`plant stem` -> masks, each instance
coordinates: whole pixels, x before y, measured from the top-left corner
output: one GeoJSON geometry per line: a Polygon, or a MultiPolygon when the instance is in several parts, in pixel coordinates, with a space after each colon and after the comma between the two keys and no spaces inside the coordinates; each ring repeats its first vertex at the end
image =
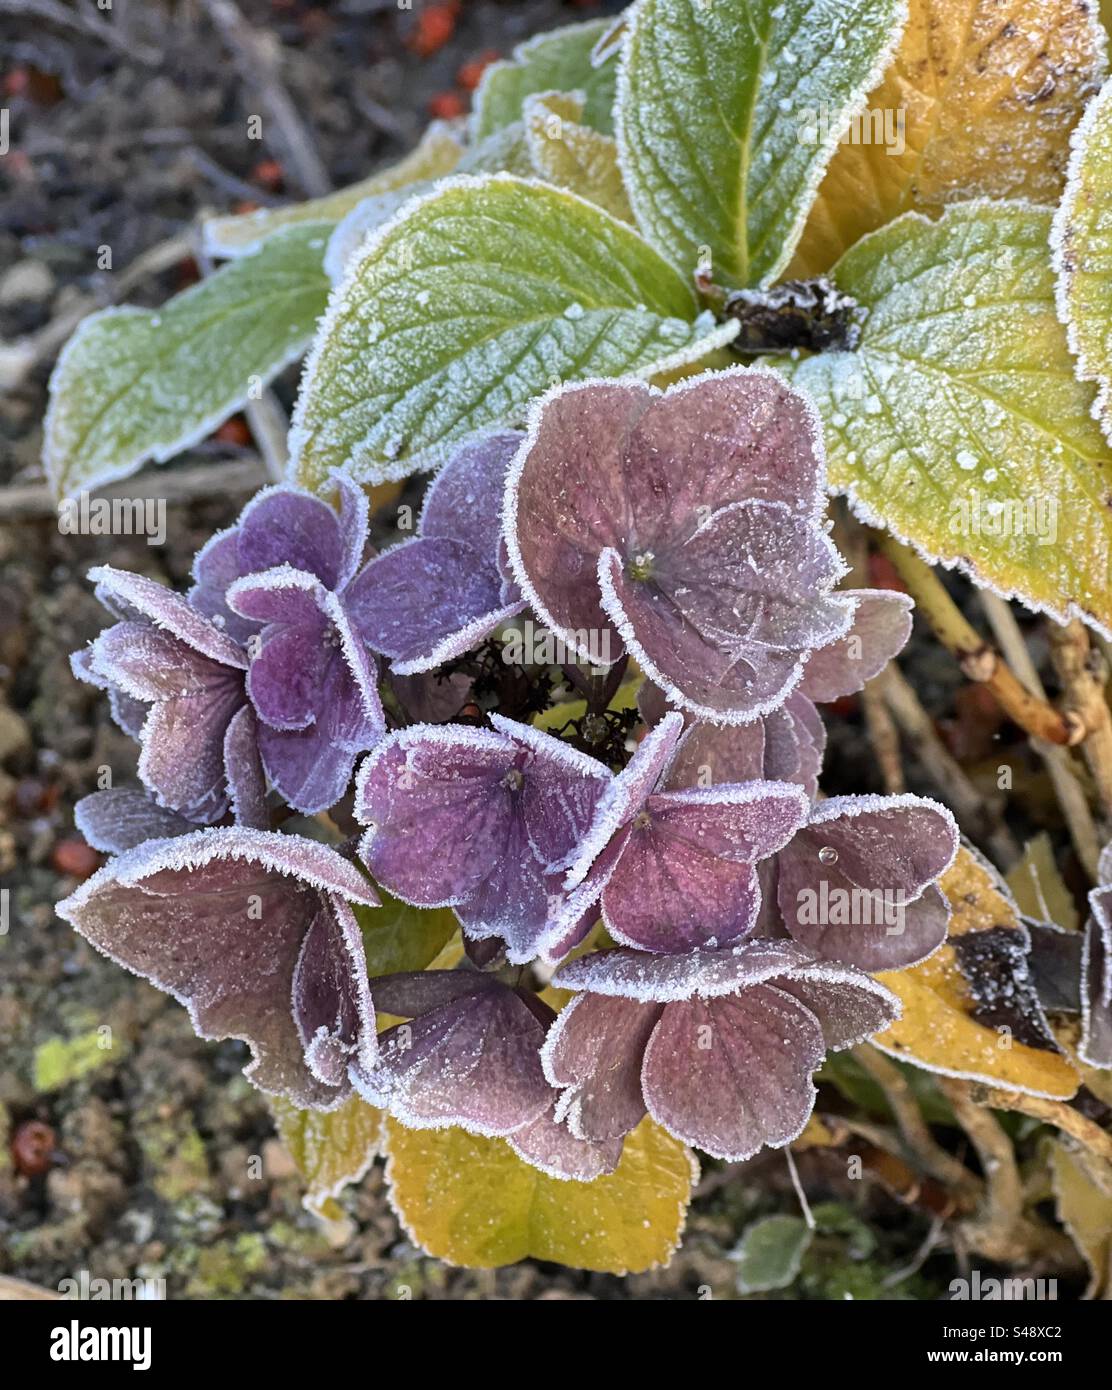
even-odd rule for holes
{"type": "Polygon", "coordinates": [[[1105,692],[1107,670],[1103,656],[1091,643],[1088,631],[1078,619],[1064,626],[1052,624],[1050,628],[1051,656],[1064,689],[1066,707],[1076,712],[1083,722],[1087,732],[1081,747],[1094,781],[1102,814],[1107,819],[1112,819],[1112,720],[1105,692]]]}
{"type": "Polygon", "coordinates": [[[970,679],[986,685],[1012,720],[1034,737],[1059,745],[1076,744],[1084,735],[1084,727],[1076,716],[1065,716],[1027,689],[995,650],[985,642],[964,616],[935,572],[919,557],[887,534],[877,536],[877,545],[891,561],[940,642],[955,656],[964,674],[970,679]]]}

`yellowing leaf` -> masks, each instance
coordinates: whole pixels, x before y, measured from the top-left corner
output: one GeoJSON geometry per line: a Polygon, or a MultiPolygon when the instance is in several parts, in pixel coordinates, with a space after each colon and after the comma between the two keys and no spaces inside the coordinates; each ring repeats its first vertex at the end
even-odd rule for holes
{"type": "Polygon", "coordinates": [[[456,134],[445,123],[435,122],[429,127],[418,146],[401,161],[361,181],[320,198],[280,208],[267,208],[240,215],[210,218],[203,225],[203,247],[209,255],[224,258],[240,257],[257,250],[264,240],[283,227],[309,222],[336,223],[365,199],[390,193],[416,183],[441,177],[451,172],[459,162],[464,148],[456,134]]]}
{"type": "Polygon", "coordinates": [[[1076,379],[1064,329],[1057,317],[1048,239],[1051,213],[1026,204],[980,201],[952,206],[935,222],[912,212],[860,241],[833,270],[838,287],[856,300],[867,314],[856,351],[823,353],[782,367],[814,400],[822,417],[832,485],[847,494],[858,512],[942,563],[959,566],[979,582],[1059,618],[1079,616],[1112,633],[1112,451],[1092,416],[1094,390],[1076,379]]]}
{"type": "MultiPolygon", "coordinates": [[[[932,957],[911,969],[880,974],[878,978],[899,996],[903,1009],[902,1017],[871,1041],[879,1048],[893,1056],[945,1075],[984,1081],[1003,1087],[1058,1099],[1072,1098],[1079,1085],[1079,1075],[1067,1058],[1056,1052],[1030,1047],[975,1021],[973,993],[958,963],[953,946],[946,942],[932,957]]],[[[949,937],[1001,927],[1020,928],[1015,908],[988,867],[963,847],[940,884],[951,905],[949,937]]]]}
{"type": "Polygon", "coordinates": [[[368,974],[372,977],[393,973],[426,969],[442,951],[458,930],[458,922],[451,908],[422,909],[401,902],[376,885],[381,904],[373,909],[352,904],[363,935],[368,974]]]}
{"type": "Polygon", "coordinates": [[[1050,1148],[1052,1172],[1058,1215],[1091,1270],[1091,1280],[1085,1296],[1089,1298],[1105,1297],[1112,1288],[1112,1166],[1091,1155],[1082,1156],[1071,1152],[1059,1141],[1053,1141],[1050,1148]]]}
{"type": "Polygon", "coordinates": [[[1014,865],[1007,875],[1007,882],[1021,911],[1028,917],[1037,921],[1050,922],[1065,928],[1079,927],[1077,911],[1071,894],[1058,870],[1049,836],[1043,831],[1026,844],[1022,859],[1014,865]]]}
{"type": "Polygon", "coordinates": [[[860,237],[909,210],[938,211],[943,205],[978,196],[1056,203],[1064,180],[1070,133],[1104,74],[1103,38],[1092,8],[1071,0],[911,0],[909,21],[896,57],[828,169],[789,273],[808,277],[826,270],[860,237]]]}
{"type": "Polygon", "coordinates": [[[526,144],[536,173],[548,182],[570,189],[623,221],[632,223],[633,216],[623,182],[614,140],[582,124],[583,102],[579,96],[550,92],[531,96],[524,103],[524,124],[526,144]]]}
{"type": "Polygon", "coordinates": [[[640,1272],[667,1262],[679,1243],[689,1197],[699,1170],[689,1150],[646,1118],[626,1140],[621,1161],[614,1173],[587,1183],[557,1180],[527,1165],[503,1140],[475,1137],[460,1129],[412,1130],[387,1120],[387,1171],[392,1203],[410,1237],[429,1254],[459,1266],[493,1268],[531,1257],[579,1268],[621,1274],[640,1272]]]}
{"type": "Polygon", "coordinates": [[[1058,284],[1059,311],[1067,327],[1071,349],[1077,355],[1079,376],[1098,385],[1096,412],[1106,436],[1112,440],[1112,80],[1093,101],[1075,135],[1067,187],[1054,221],[1052,240],[1058,284]]]}
{"type": "Polygon", "coordinates": [[[303,1204],[315,1214],[330,1219],[339,1213],[334,1201],[345,1186],[359,1181],[366,1173],[378,1152],[383,1135],[383,1113],[367,1104],[355,1094],[344,1105],[329,1113],[300,1109],[282,1097],[272,1096],[268,1099],[280,1136],[307,1185],[303,1204]]]}

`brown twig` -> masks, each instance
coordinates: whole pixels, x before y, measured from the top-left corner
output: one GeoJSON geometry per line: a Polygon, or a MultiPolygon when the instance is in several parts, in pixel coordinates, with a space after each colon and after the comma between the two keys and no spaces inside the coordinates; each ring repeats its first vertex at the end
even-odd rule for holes
{"type": "Polygon", "coordinates": [[[1065,1102],[987,1086],[980,1083],[957,1083],[965,1088],[971,1102],[978,1106],[1018,1111],[1044,1123],[1052,1125],[1069,1135],[1096,1157],[1112,1163],[1112,1135],[1065,1102]]]}
{"type": "Polygon", "coordinates": [[[234,58],[244,82],[251,87],[266,119],[263,126],[272,131],[274,151],[282,160],[292,178],[307,197],[320,197],[332,191],[331,182],[314,144],[294,104],[280,79],[277,58],[264,36],[246,21],[234,0],[204,0],[205,7],[234,58]]]}
{"type": "Polygon", "coordinates": [[[986,685],[1012,720],[1033,736],[1054,744],[1067,745],[1079,742],[1084,735],[1084,727],[1076,716],[1065,715],[1027,689],[997,652],[980,635],[964,616],[933,569],[914,553],[886,534],[878,534],[877,543],[896,568],[923,615],[939,640],[956,658],[963,672],[969,679],[986,685]]]}
{"type": "MultiPolygon", "coordinates": [[[[1091,878],[1096,879],[1101,840],[1092,819],[1085,793],[1074,772],[1070,755],[1066,750],[1036,738],[1033,747],[1046,766],[1078,857],[1091,878]]],[[[1045,692],[1033,660],[1009,605],[995,594],[983,590],[980,600],[998,642],[1026,687],[1036,697],[1045,699],[1045,692]]],[[[1085,727],[1079,715],[1071,714],[1071,718],[1085,737],[1085,727]]]]}
{"type": "Polygon", "coordinates": [[[91,36],[129,58],[146,66],[153,66],[161,63],[163,55],[160,51],[138,43],[128,34],[117,33],[113,27],[111,18],[97,19],[77,8],[68,7],[57,0],[0,0],[0,14],[30,16],[71,29],[76,29],[91,36]]]}
{"type": "Polygon", "coordinates": [[[1064,705],[1080,717],[1087,731],[1081,749],[1093,777],[1102,814],[1107,819],[1112,819],[1112,719],[1106,695],[1107,669],[1103,654],[1091,644],[1088,631],[1080,621],[1075,620],[1064,626],[1052,622],[1049,629],[1051,655],[1064,690],[1064,705]]]}
{"type": "MultiPolygon", "coordinates": [[[[177,467],[156,469],[93,490],[96,497],[139,499],[147,498],[164,499],[169,506],[215,496],[253,492],[267,483],[267,472],[260,457],[249,455],[229,458],[215,457],[206,462],[177,467]]],[[[57,516],[58,500],[46,483],[0,488],[0,525],[57,516]]]]}

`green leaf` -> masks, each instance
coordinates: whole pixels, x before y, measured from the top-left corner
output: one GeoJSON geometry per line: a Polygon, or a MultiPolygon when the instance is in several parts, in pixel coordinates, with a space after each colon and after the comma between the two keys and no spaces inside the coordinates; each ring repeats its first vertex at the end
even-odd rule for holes
{"type": "Polygon", "coordinates": [[[521,120],[524,101],[529,95],[546,91],[583,92],[585,99],[584,122],[605,135],[613,132],[612,114],[617,66],[612,56],[595,67],[592,62],[592,49],[610,30],[614,21],[606,19],[563,27],[537,36],[516,47],[510,59],[488,66],[474,98],[473,133],[479,141],[502,127],[521,120]]]}
{"type": "Polygon", "coordinates": [[[377,909],[351,904],[362,931],[368,971],[371,977],[397,972],[425,970],[458,930],[458,922],[451,909],[421,909],[401,902],[376,885],[381,904],[377,909]]]}
{"type": "Polygon", "coordinates": [[[617,1170],[588,1183],[552,1178],[522,1161],[504,1140],[478,1137],[457,1128],[410,1131],[391,1119],[387,1121],[387,1179],[391,1186],[391,1202],[410,1238],[429,1254],[453,1264],[476,1268],[499,1267],[528,1257],[617,1274],[641,1272],[667,1262],[678,1245],[698,1167],[689,1150],[647,1118],[626,1139],[617,1170]]]}
{"type": "Polygon", "coordinates": [[[769,284],[790,261],[822,176],[847,121],[882,74],[906,18],[905,0],[843,0],[835,5],[796,0],[638,0],[622,50],[616,122],[623,167],[637,222],[646,237],[686,273],[708,263],[719,284],[744,287],[769,284]]]}
{"type": "Polygon", "coordinates": [[[333,468],[346,468],[360,481],[379,482],[438,465],[458,442],[489,428],[522,421],[529,401],[556,382],[633,373],[645,376],[701,357],[733,336],[737,324],[715,325],[708,315],[697,320],[693,288],[630,228],[571,193],[506,175],[449,180],[427,199],[410,205],[362,249],[333,295],[305,371],[291,434],[292,463],[303,486],[320,489],[333,468]]]}
{"type": "Polygon", "coordinates": [[[867,314],[857,351],[824,354],[780,367],[816,401],[825,428],[830,480],[868,521],[881,524],[934,560],[960,567],[981,583],[1062,619],[1076,614],[1112,632],[1112,457],[1092,414],[1093,389],[1075,378],[1064,329],[1055,315],[1054,284],[1047,241],[1051,213],[1025,204],[980,201],[952,206],[935,222],[913,212],[862,239],[834,268],[837,287],[857,300],[867,314]]]}
{"type": "Polygon", "coordinates": [[[1112,440],[1112,80],[1108,81],[1089,106],[1074,135],[1066,189],[1054,221],[1052,234],[1060,316],[1067,327],[1070,346],[1078,358],[1077,373],[1082,380],[1096,383],[1098,390],[1095,412],[1107,438],[1112,440]]]}
{"type": "Polygon", "coordinates": [[[335,1111],[325,1112],[300,1109],[284,1098],[272,1095],[267,1098],[280,1136],[307,1185],[303,1201],[308,1210],[326,1219],[333,1219],[341,1215],[334,1201],[345,1186],[359,1181],[365,1174],[379,1151],[383,1136],[384,1114],[354,1095],[335,1111]]]}
{"type": "Polygon", "coordinates": [[[266,208],[244,214],[210,218],[203,225],[203,248],[211,257],[236,258],[255,252],[268,237],[285,227],[310,222],[336,223],[365,199],[393,192],[419,182],[439,178],[453,171],[463,156],[464,148],[457,134],[444,122],[434,122],[427,130],[416,148],[402,160],[356,183],[320,198],[279,208],[266,208]]]}
{"type": "Polygon", "coordinates": [[[321,267],[328,227],[312,224],[276,233],[255,255],[233,262],[153,312],[131,307],[108,309],[83,320],[60,356],[51,379],[43,458],[48,478],[58,496],[132,474],[149,458],[161,463],[205,437],[248,399],[252,387],[260,386],[304,352],[327,301],[328,283],[321,267]]]}
{"type": "Polygon", "coordinates": [[[803,1258],[812,1240],[812,1232],[802,1218],[789,1215],[773,1215],[752,1223],[746,1230],[731,1257],[737,1263],[736,1284],[739,1292],[746,1294],[784,1289],[790,1285],[799,1273],[803,1258]]]}

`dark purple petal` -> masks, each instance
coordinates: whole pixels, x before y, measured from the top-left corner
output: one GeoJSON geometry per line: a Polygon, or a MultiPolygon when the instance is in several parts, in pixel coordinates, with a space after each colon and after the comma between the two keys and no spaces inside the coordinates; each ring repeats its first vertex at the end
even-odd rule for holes
{"type": "Polygon", "coordinates": [[[866,682],[876,676],[905,645],[911,633],[913,602],[909,596],[890,590],[849,590],[842,593],[856,601],[852,628],[846,636],[815,652],[808,658],[799,690],[814,702],[832,701],[862,689],[866,682]]]}
{"type": "Polygon", "coordinates": [[[676,712],[671,712],[646,733],[626,768],[608,784],[597,805],[593,821],[577,850],[568,872],[567,883],[571,888],[582,882],[591,866],[617,832],[639,812],[668,769],[683,731],[683,718],[676,712]]]}
{"type": "Polygon", "coordinates": [[[392,659],[397,670],[403,674],[432,669],[474,647],[525,607],[523,601],[504,606],[501,596],[501,581],[493,562],[486,561],[469,545],[453,539],[418,537],[392,548],[367,565],[344,596],[357,632],[374,650],[392,659]]]}
{"type": "Polygon", "coordinates": [[[360,844],[360,855],[377,881],[402,899],[420,906],[456,905],[470,898],[491,870],[508,838],[510,821],[516,813],[513,793],[506,781],[520,755],[513,741],[500,734],[457,726],[419,726],[388,737],[362,765],[358,778],[355,811],[360,822],[371,827],[360,844]]]}
{"type": "Polygon", "coordinates": [[[777,977],[771,982],[779,991],[789,994],[801,1003],[814,1015],[822,1030],[824,1047],[829,1051],[837,1051],[857,1044],[885,1029],[901,1015],[900,1002],[894,994],[870,976],[851,967],[828,963],[801,966],[788,976],[777,977]]]}
{"type": "Polygon", "coordinates": [[[459,712],[468,701],[473,687],[473,678],[462,673],[447,675],[426,673],[404,676],[388,671],[385,679],[411,721],[426,723],[446,722],[459,712]]]}
{"type": "Polygon", "coordinates": [[[122,604],[132,615],[141,615],[158,629],[179,639],[186,646],[218,663],[241,670],[246,668],[247,660],[240,648],[201,613],[195,610],[183,596],[143,576],[103,566],[89,570],[89,578],[96,583],[98,596],[103,596],[122,604]]]}
{"type": "Polygon", "coordinates": [[[315,607],[311,620],[292,626],[271,626],[266,629],[248,673],[247,689],[257,714],[271,728],[283,730],[305,729],[315,721],[328,669],[336,658],[336,651],[329,638],[328,619],[315,607]]]}
{"type": "MultiPolygon", "coordinates": [[[[109,863],[58,906],[58,913],[107,956],[186,1004],[199,1037],[219,1039],[233,1037],[247,1041],[254,1056],[245,1073],[264,1091],[286,1095],[298,1105],[330,1109],[343,1102],[348,1087],[323,1084],[308,1068],[293,1011],[294,981],[306,936],[325,904],[337,911],[332,895],[372,906],[377,902],[371,886],[357,868],[324,845],[292,836],[237,828],[204,831],[146,844],[109,863]]],[[[373,1023],[366,1029],[366,971],[360,935],[348,927],[340,960],[316,952],[307,980],[316,972],[345,971],[349,997],[362,1001],[359,1052],[368,1062],[374,1055],[373,1023]]]]}
{"type": "Polygon", "coordinates": [[[337,588],[348,554],[337,513],[321,499],[288,486],[276,486],[262,491],[244,508],[238,523],[238,555],[241,574],[249,575],[281,566],[287,566],[313,574],[328,590],[337,588]]]}
{"type": "Polygon", "coordinates": [[[248,574],[231,586],[227,594],[227,602],[234,612],[261,624],[310,625],[318,619],[324,608],[327,589],[312,573],[285,565],[279,565],[264,571],[248,574]]]}
{"type": "Polygon", "coordinates": [[[491,989],[499,988],[499,982],[491,976],[467,969],[400,972],[374,977],[374,994],[377,1007],[382,1011],[400,1018],[411,1019],[491,989]]]}
{"type": "Polygon", "coordinates": [[[616,940],[651,951],[679,951],[693,947],[723,945],[748,933],[755,924],[760,894],[752,864],[781,848],[806,819],[809,803],[801,790],[782,784],[751,782],[741,786],[692,790],[650,796],[644,815],[633,822],[626,847],[602,894],[603,919],[616,940]]]}
{"type": "Polygon", "coordinates": [[[701,948],[674,955],[643,952],[622,947],[592,952],[562,966],[552,980],[557,987],[640,1001],[666,1003],[698,996],[708,998],[731,994],[813,962],[813,956],[793,942],[753,939],[718,949],[701,948]]]}
{"type": "Polygon", "coordinates": [[[928,957],[945,938],[947,911],[937,894],[927,895],[923,891],[947,869],[957,851],[958,835],[952,816],[938,804],[915,796],[832,798],[815,806],[809,823],[779,855],[778,905],[783,921],[794,938],[825,960],[839,960],[871,971],[902,968],[928,957]]]}
{"type": "Polygon", "coordinates": [[[554,1099],[541,1069],[540,1050],[546,1027],[517,992],[498,984],[464,996],[384,1032],[379,1039],[379,1063],[372,1069],[352,1068],[352,1082],[368,1102],[383,1108],[411,1128],[436,1128],[453,1124],[482,1135],[506,1135],[541,1117],[554,1099]]]}
{"type": "Polygon", "coordinates": [[[224,761],[228,792],[233,816],[237,824],[264,830],[270,828],[270,818],[266,800],[266,781],[259,752],[257,723],[253,712],[246,704],[230,719],[224,741],[224,761]]]}
{"type": "Polygon", "coordinates": [[[1030,940],[1030,948],[1027,963],[1040,1004],[1045,1011],[1078,1014],[1081,1010],[1080,985],[1081,962],[1085,932],[1072,929],[1064,929],[1052,923],[1024,921],[1030,940]]]}
{"type": "Polygon", "coordinates": [[[1112,1068],[1112,886],[1102,886],[1090,892],[1089,899],[1092,915],[1086,927],[1081,967],[1082,1037],[1078,1052],[1082,1060],[1093,1066],[1107,1069],[1112,1068]]]}
{"type": "Polygon", "coordinates": [[[560,896],[560,879],[546,877],[530,848],[522,815],[513,813],[506,820],[506,837],[489,867],[487,875],[466,900],[456,905],[455,910],[466,936],[480,941],[496,937],[505,943],[508,959],[513,964],[523,964],[536,958],[546,938],[550,904],[560,896]]]}
{"type": "Polygon", "coordinates": [[[501,532],[503,500],[507,470],[524,437],[521,433],[506,432],[470,442],[459,449],[433,480],[427,491],[419,527],[421,536],[450,538],[468,544],[486,565],[496,568],[501,532]]]}
{"type": "Polygon", "coordinates": [[[360,928],[348,904],[335,894],[322,896],[319,908],[305,934],[293,975],[292,994],[294,1018],[304,1047],[306,1064],[315,1077],[328,1086],[346,1087],[348,1065],[355,1060],[363,1067],[373,1067],[377,1057],[375,1013],[367,983],[367,971],[360,928]]]}
{"type": "Polygon", "coordinates": [[[160,806],[149,792],[138,788],[111,788],[95,792],[80,799],[74,807],[75,826],[94,849],[117,855],[149,840],[173,837],[194,831],[197,827],[176,812],[160,806]]]}
{"type": "Polygon", "coordinates": [[[226,602],[227,589],[242,576],[238,550],[238,528],[233,527],[215,533],[195,556],[192,570],[194,585],[187,595],[190,605],[208,618],[234,641],[245,646],[252,635],[258,631],[259,624],[242,617],[231,609],[226,602]]]}
{"type": "Polygon", "coordinates": [[[333,587],[338,592],[344,591],[360,569],[367,543],[369,524],[369,500],[363,488],[342,473],[334,472],[330,478],[339,495],[340,505],[339,521],[341,545],[341,554],[337,578],[333,587]]]}
{"type": "Polygon", "coordinates": [[[541,1055],[548,1082],[562,1090],[556,1113],[576,1138],[593,1142],[617,1140],[635,1128],[646,1112],[640,1077],[644,1049],[661,1013],[661,1006],[585,993],[570,1002],[557,1017],[548,1034],[541,1055]]]}
{"type": "Polygon", "coordinates": [[[514,1152],[532,1166],[554,1178],[571,1181],[590,1182],[603,1175],[614,1171],[620,1161],[623,1145],[622,1137],[595,1143],[575,1138],[566,1126],[555,1121],[553,1107],[538,1119],[507,1136],[507,1141],[514,1152]]]}
{"type": "Polygon", "coordinates": [[[765,775],[766,720],[760,719],[746,725],[717,725],[706,723],[695,723],[686,730],[668,774],[667,785],[670,789],[717,786],[763,779],[765,775]]]}
{"type": "Polygon", "coordinates": [[[672,1003],[665,1008],[646,1049],[642,1077],[645,1100],[651,1116],[676,1137],[726,1161],[743,1161],[765,1146],[780,1147],[798,1136],[809,1118],[816,1094],[811,1076],[824,1057],[822,1033],[815,1016],[797,1000],[768,984],[757,984],[734,996],[672,1003]]]}
{"type": "Polygon", "coordinates": [[[803,787],[812,800],[816,798],[826,745],[826,730],[820,714],[810,699],[795,690],[781,708],[766,716],[765,778],[792,781],[803,787]]]}

